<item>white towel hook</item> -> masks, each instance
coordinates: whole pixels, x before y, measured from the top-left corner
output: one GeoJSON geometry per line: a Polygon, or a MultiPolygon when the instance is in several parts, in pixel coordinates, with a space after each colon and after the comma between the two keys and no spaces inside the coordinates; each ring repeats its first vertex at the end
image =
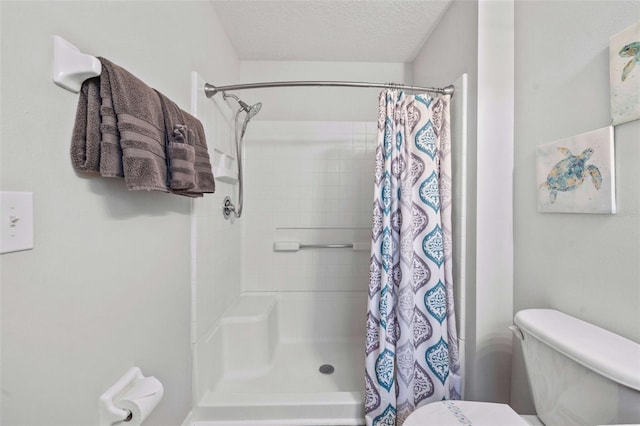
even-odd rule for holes
{"type": "Polygon", "coordinates": [[[75,46],[59,36],[53,35],[53,66],[52,77],[55,84],[72,92],[77,93],[80,91],[82,84],[86,79],[100,75],[101,71],[101,63],[96,57],[83,53],[75,46]]]}

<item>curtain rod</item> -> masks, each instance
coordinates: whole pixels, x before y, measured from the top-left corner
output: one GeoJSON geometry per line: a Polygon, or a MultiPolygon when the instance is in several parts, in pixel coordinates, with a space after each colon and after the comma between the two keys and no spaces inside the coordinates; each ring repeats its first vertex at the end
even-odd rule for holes
{"type": "Polygon", "coordinates": [[[282,82],[270,82],[230,85],[217,87],[208,83],[204,86],[205,93],[208,98],[212,97],[219,92],[224,92],[234,90],[239,90],[259,88],[285,87],[300,86],[348,87],[373,88],[386,88],[437,93],[448,95],[453,95],[455,90],[454,85],[449,85],[443,88],[424,87],[392,83],[376,83],[360,82],[338,81],[284,81],[282,82]]]}

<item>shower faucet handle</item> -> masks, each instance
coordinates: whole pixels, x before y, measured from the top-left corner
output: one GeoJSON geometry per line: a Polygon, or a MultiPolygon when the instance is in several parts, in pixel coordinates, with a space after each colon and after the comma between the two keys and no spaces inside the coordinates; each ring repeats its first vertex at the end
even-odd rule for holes
{"type": "Polygon", "coordinates": [[[225,219],[229,219],[229,218],[233,212],[234,216],[236,213],[236,208],[234,204],[232,202],[229,196],[224,197],[223,206],[223,215],[225,219]]]}

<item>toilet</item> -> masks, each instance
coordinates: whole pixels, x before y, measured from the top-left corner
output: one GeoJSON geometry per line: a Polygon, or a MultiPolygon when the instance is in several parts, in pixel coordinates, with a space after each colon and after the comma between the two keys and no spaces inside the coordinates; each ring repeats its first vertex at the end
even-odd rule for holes
{"type": "Polygon", "coordinates": [[[520,416],[506,404],[465,401],[441,401],[428,404],[418,408],[405,420],[404,426],[454,425],[493,426],[522,426],[535,425],[558,426],[580,426],[614,424],[640,424],[640,344],[558,311],[547,309],[531,309],[517,312],[512,329],[522,344],[526,368],[537,416],[520,416]]]}

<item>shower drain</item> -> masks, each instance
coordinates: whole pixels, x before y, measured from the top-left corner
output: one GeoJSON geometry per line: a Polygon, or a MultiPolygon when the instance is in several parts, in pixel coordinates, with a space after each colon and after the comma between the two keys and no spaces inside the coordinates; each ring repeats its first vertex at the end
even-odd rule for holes
{"type": "Polygon", "coordinates": [[[329,364],[323,364],[325,365],[321,365],[319,369],[319,372],[323,374],[332,374],[334,371],[335,370],[333,366],[329,364]]]}

